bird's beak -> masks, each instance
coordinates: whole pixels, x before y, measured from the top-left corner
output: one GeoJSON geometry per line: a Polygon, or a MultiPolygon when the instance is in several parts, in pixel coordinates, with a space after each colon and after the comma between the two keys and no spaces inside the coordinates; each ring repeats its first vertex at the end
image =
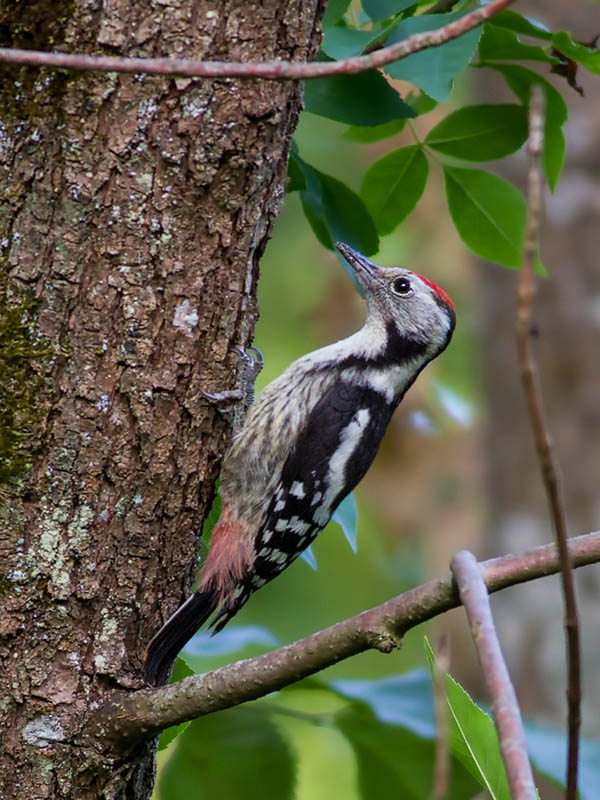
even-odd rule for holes
{"type": "Polygon", "coordinates": [[[374,280],[376,279],[381,268],[369,260],[363,255],[346,244],[338,241],[335,246],[353,270],[359,283],[363,290],[367,291],[371,288],[374,280]]]}

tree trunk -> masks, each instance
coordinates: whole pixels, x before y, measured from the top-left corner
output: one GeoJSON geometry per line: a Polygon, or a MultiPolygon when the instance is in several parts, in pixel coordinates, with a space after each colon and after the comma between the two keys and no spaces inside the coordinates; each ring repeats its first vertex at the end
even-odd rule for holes
{"type": "MultiPolygon", "coordinates": [[[[149,748],[123,755],[84,735],[88,713],[116,687],[139,688],[145,645],[191,587],[203,517],[211,500],[230,426],[200,392],[233,387],[237,362],[230,346],[250,342],[257,313],[255,294],[258,264],[284,193],[288,147],[298,117],[300,88],[294,83],[175,79],[2,67],[0,74],[0,189],[2,201],[0,220],[0,445],[1,567],[0,652],[0,797],[5,798],[147,798],[153,780],[149,748]]],[[[137,3],[38,0],[0,8],[0,45],[137,56],[167,56],[242,61],[279,59],[308,60],[316,51],[323,0],[222,0],[137,3]]]]}

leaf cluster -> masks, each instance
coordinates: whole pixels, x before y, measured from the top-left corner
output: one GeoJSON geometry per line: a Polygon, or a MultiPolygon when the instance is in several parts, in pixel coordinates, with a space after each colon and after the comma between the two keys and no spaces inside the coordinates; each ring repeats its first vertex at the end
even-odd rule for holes
{"type": "MultiPolygon", "coordinates": [[[[565,148],[563,128],[569,111],[562,95],[541,73],[523,63],[563,76],[570,86],[577,88],[577,67],[600,73],[600,50],[576,41],[567,31],[550,32],[546,27],[511,10],[503,10],[479,28],[441,46],[420,51],[376,71],[354,75],[340,75],[304,83],[305,111],[348,125],[346,137],[365,144],[395,137],[409,127],[416,142],[392,150],[366,168],[358,195],[342,181],[320,171],[305,161],[295,145],[289,161],[289,191],[299,191],[304,213],[318,240],[328,249],[339,239],[369,255],[379,250],[379,237],[392,233],[414,209],[424,193],[432,162],[443,170],[448,211],[461,240],[478,256],[507,267],[520,267],[527,205],[521,191],[488,169],[475,168],[474,164],[496,161],[517,152],[526,142],[528,105],[532,87],[540,86],[545,97],[546,113],[543,167],[551,191],[555,189],[563,167],[565,148]],[[504,80],[514,97],[514,103],[469,105],[448,113],[420,140],[411,122],[449,100],[456,79],[470,69],[491,69],[504,80]],[[413,84],[414,89],[403,97],[397,81],[413,84]]],[[[341,60],[398,42],[415,33],[434,30],[456,20],[470,10],[465,5],[449,13],[424,13],[420,4],[403,0],[364,0],[360,11],[344,0],[331,0],[325,15],[321,60],[341,60]]]]}
{"type": "MultiPolygon", "coordinates": [[[[322,781],[330,780],[334,798],[347,792],[366,800],[379,800],[393,792],[410,800],[428,800],[431,796],[435,743],[434,703],[430,675],[423,669],[377,680],[349,680],[325,681],[311,678],[260,701],[201,718],[162,734],[161,747],[172,745],[172,755],[161,772],[157,800],[187,800],[191,797],[240,799],[274,797],[283,800],[297,796],[298,786],[312,780],[305,759],[308,750],[313,765],[323,758],[329,777],[320,778],[318,796],[324,795],[322,781]],[[310,746],[311,740],[318,742],[324,752],[314,753],[310,746]],[[335,773],[342,763],[348,774],[344,777],[335,773]]],[[[447,800],[461,800],[478,796],[484,789],[493,800],[511,799],[493,720],[450,675],[444,677],[449,724],[448,741],[451,757],[451,779],[447,800]]],[[[564,772],[564,736],[529,725],[527,729],[528,749],[537,772],[560,786],[564,772]]],[[[581,800],[592,800],[600,775],[600,744],[584,741],[581,777],[581,800]]],[[[263,644],[273,637],[265,630],[238,628],[228,637],[231,651],[244,647],[258,634],[257,643],[263,644]]],[[[176,680],[192,673],[186,662],[198,664],[198,660],[185,657],[178,662],[176,680]]],[[[426,654],[432,670],[434,657],[426,641],[426,654]]]]}

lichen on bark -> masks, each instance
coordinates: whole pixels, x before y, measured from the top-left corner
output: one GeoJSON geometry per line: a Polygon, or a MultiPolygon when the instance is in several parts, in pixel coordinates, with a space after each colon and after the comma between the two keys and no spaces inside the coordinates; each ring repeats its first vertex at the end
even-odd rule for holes
{"type": "Polygon", "coordinates": [[[6,280],[0,276],[0,503],[3,494],[2,485],[11,482],[13,492],[15,487],[15,479],[22,478],[30,469],[43,447],[44,419],[48,409],[50,389],[45,373],[45,366],[52,360],[52,350],[45,339],[38,334],[36,328],[36,314],[38,303],[31,291],[26,289],[9,292],[6,280]]]}

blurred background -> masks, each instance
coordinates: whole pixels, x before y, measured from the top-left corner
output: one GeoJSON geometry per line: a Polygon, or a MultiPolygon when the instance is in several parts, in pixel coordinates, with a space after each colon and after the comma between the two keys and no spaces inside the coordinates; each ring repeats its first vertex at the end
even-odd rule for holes
{"type": "MultiPolygon", "coordinates": [[[[355,493],[358,505],[358,551],[355,556],[337,525],[331,523],[314,544],[317,571],[301,559],[254,596],[232,625],[265,627],[278,643],[286,643],[364,610],[446,571],[452,553],[466,547],[482,558],[521,551],[553,540],[519,379],[514,342],[516,272],[477,261],[462,245],[448,217],[442,178],[433,165],[425,196],[400,230],[384,238],[375,262],[388,266],[407,266],[439,283],[455,301],[458,323],[450,349],[426,369],[396,412],[375,463],[355,493]]],[[[584,533],[600,527],[600,271],[599,267],[600,84],[581,71],[582,96],[561,84],[570,109],[565,170],[554,196],[548,196],[541,254],[550,276],[539,281],[535,305],[536,349],[548,418],[562,468],[570,534],[584,533]]],[[[300,355],[354,332],[363,323],[365,308],[336,256],[319,245],[303,215],[297,192],[288,196],[262,263],[259,296],[261,314],[254,341],[266,358],[258,389],[300,355]]],[[[554,577],[496,594],[492,603],[501,641],[525,716],[563,730],[565,715],[565,663],[560,582],[554,577]]],[[[450,635],[451,672],[477,698],[485,694],[462,610],[457,610],[409,633],[401,650],[387,656],[370,652],[341,663],[320,676],[324,678],[381,678],[425,666],[423,636],[450,635]]],[[[296,136],[303,159],[358,191],[365,168],[387,151],[415,142],[409,125],[398,136],[376,144],[358,144],[344,137],[347,127],[304,112],[296,136]]],[[[353,760],[340,733],[287,719],[288,731],[300,753],[298,798],[352,797],[343,775],[353,760]]],[[[576,571],[584,666],[583,731],[588,737],[600,737],[600,568],[589,567],[576,571]]],[[[600,32],[597,3],[566,5],[557,1],[520,5],[518,10],[585,40],[600,32]]],[[[509,102],[505,87],[489,70],[471,70],[457,89],[460,98],[480,102],[509,102]]],[[[526,166],[522,151],[501,166],[504,176],[523,188],[526,166]]],[[[413,123],[422,135],[449,111],[447,104],[413,123]]],[[[201,659],[203,669],[231,661],[230,654],[201,659]]],[[[243,655],[259,652],[261,647],[249,647],[243,655]]]]}

